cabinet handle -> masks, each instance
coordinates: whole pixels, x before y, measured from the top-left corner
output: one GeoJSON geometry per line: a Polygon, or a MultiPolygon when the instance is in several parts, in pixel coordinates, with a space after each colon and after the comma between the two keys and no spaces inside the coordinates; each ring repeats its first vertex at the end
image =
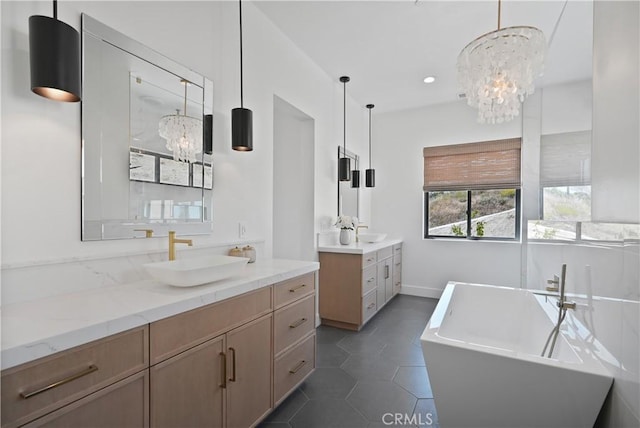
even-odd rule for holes
{"type": "Polygon", "coordinates": [[[292,329],[297,327],[301,325],[307,321],[307,319],[306,318],[302,318],[289,325],[290,328],[292,329]]]}
{"type": "Polygon", "coordinates": [[[82,377],[94,372],[98,370],[98,367],[94,365],[90,365],[89,367],[77,373],[59,381],[54,382],[46,386],[31,392],[21,392],[20,395],[23,399],[27,399],[34,396],[52,389],[65,384],[82,377]]]}
{"type": "Polygon", "coordinates": [[[229,379],[229,381],[234,382],[236,382],[236,351],[233,347],[229,347],[229,351],[233,352],[232,353],[232,375],[229,379]]]}
{"type": "Polygon", "coordinates": [[[401,264],[401,262],[399,262],[394,265],[396,266],[400,266],[401,264]]]}
{"type": "Polygon", "coordinates": [[[307,285],[305,284],[302,284],[298,285],[289,289],[289,292],[293,293],[294,292],[301,288],[305,287],[307,285]]]}
{"type": "Polygon", "coordinates": [[[385,265],[385,279],[388,279],[389,277],[389,265],[385,265]]]}
{"type": "Polygon", "coordinates": [[[371,262],[374,261],[374,258],[370,258],[366,259],[367,262],[371,262]]]}
{"type": "Polygon", "coordinates": [[[367,310],[372,309],[374,306],[375,308],[375,303],[371,303],[367,308],[367,310]]]}
{"type": "Polygon", "coordinates": [[[220,385],[221,388],[226,388],[227,384],[226,377],[227,377],[226,368],[227,364],[226,359],[226,355],[223,351],[218,354],[222,357],[221,372],[221,376],[222,382],[220,385]]]}
{"type": "Polygon", "coordinates": [[[366,281],[369,283],[373,282],[375,281],[375,277],[372,277],[366,281]]]}
{"type": "Polygon", "coordinates": [[[294,374],[298,372],[307,362],[306,360],[301,360],[299,364],[295,367],[294,368],[289,370],[290,375],[291,374],[294,374]]]}

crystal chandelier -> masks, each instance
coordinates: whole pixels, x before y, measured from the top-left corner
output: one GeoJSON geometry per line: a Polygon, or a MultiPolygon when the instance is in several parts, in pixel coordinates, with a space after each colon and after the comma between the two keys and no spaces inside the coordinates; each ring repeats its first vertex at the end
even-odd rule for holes
{"type": "Polygon", "coordinates": [[[177,161],[190,162],[195,162],[197,154],[202,152],[203,135],[202,120],[192,117],[186,115],[187,103],[187,80],[181,80],[185,87],[184,104],[184,114],[180,115],[178,109],[175,115],[169,115],[162,117],[159,123],[159,135],[166,140],[166,149],[173,151],[173,159],[177,161]]]}
{"type": "Polygon", "coordinates": [[[501,4],[498,0],[498,29],[480,36],[468,44],[459,54],[457,63],[458,81],[467,98],[468,105],[478,109],[478,122],[491,124],[507,122],[519,115],[520,106],[527,96],[534,92],[534,79],[542,73],[546,46],[544,34],[538,28],[527,26],[519,26],[500,28],[500,14],[501,4]]]}

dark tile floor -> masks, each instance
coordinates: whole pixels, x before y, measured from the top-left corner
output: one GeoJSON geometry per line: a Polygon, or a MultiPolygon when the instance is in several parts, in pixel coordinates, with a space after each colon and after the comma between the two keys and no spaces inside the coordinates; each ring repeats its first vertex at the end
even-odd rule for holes
{"type": "Polygon", "coordinates": [[[390,426],[423,427],[437,427],[437,417],[432,393],[420,345],[420,336],[437,303],[437,300],[411,296],[397,295],[357,333],[324,326],[317,328],[317,367],[314,373],[275,410],[259,427],[266,428],[386,427],[390,426]]]}

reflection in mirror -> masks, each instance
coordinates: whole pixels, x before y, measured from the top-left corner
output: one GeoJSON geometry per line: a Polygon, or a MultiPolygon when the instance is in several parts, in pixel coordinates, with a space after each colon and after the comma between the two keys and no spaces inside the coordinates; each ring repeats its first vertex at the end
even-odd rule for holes
{"type": "MultiPolygon", "coordinates": [[[[338,180],[338,215],[345,215],[355,217],[359,217],[359,189],[352,187],[352,181],[342,181],[338,180]]],[[[359,170],[359,156],[348,150],[345,152],[343,148],[339,146],[338,149],[338,158],[347,157],[351,159],[351,166],[352,170],[359,170]]]]}
{"type": "Polygon", "coordinates": [[[82,206],[82,240],[145,238],[147,229],[153,229],[153,236],[166,236],[170,229],[182,234],[206,234],[211,232],[213,168],[210,150],[203,149],[203,135],[211,135],[210,130],[204,129],[205,118],[212,113],[212,82],[198,74],[83,14],[83,81],[82,124],[83,149],[82,206]],[[186,143],[190,150],[181,151],[170,145],[170,141],[186,143]],[[172,127],[160,129],[162,124],[171,125],[180,124],[180,133],[171,133],[172,127]]]}

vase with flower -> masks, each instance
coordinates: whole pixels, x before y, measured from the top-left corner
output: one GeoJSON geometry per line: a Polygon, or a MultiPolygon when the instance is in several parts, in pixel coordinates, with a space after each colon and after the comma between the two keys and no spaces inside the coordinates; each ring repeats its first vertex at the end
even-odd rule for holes
{"type": "Polygon", "coordinates": [[[351,242],[351,231],[355,229],[358,221],[356,217],[340,215],[334,225],[340,229],[340,244],[345,245],[349,245],[351,242]]]}

